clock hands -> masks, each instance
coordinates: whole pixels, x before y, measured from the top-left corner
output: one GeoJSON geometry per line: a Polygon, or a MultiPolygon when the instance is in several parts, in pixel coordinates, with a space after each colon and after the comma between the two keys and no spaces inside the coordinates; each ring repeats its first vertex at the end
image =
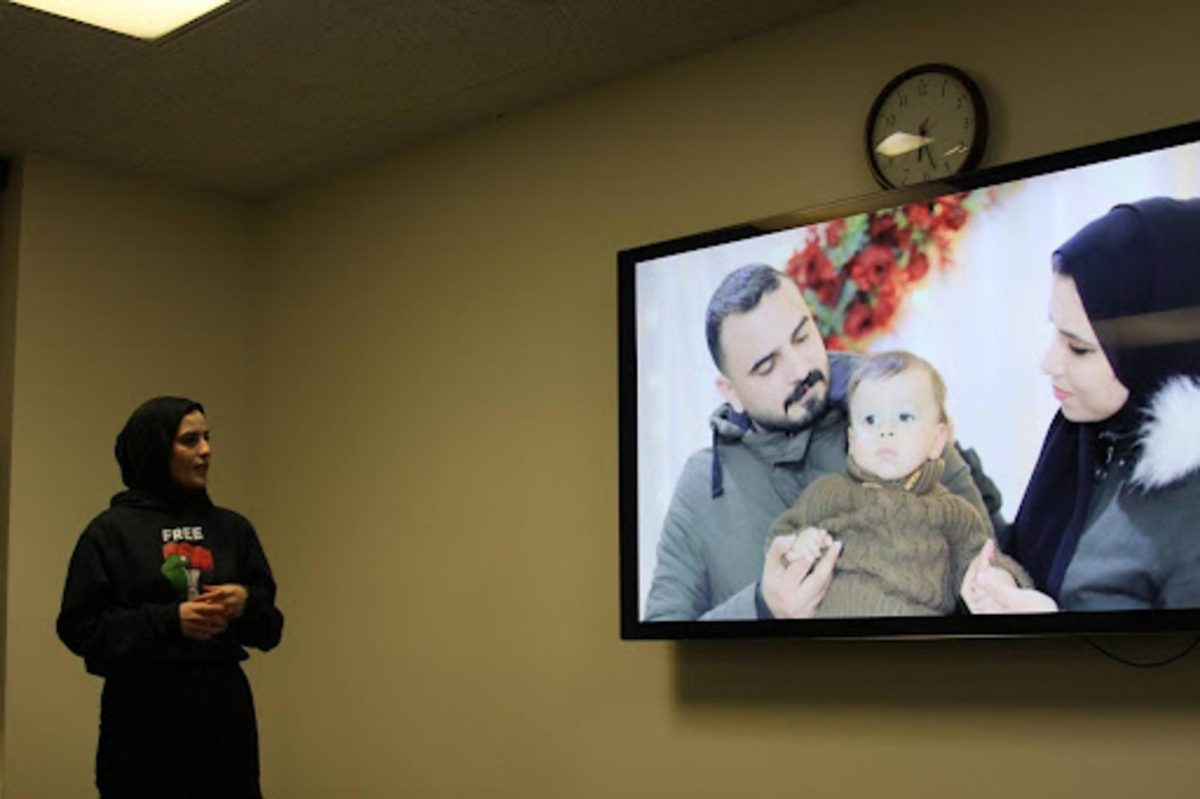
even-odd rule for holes
{"type": "MultiPolygon", "coordinates": [[[[923,146],[918,154],[918,162],[920,159],[920,155],[923,153],[929,162],[930,166],[936,169],[936,164],[933,158],[929,145],[923,146]]],[[[931,143],[934,140],[930,139],[931,143]]]]}
{"type": "Polygon", "coordinates": [[[918,164],[920,161],[921,155],[924,154],[932,167],[936,169],[936,165],[933,160],[929,147],[929,145],[935,140],[928,136],[929,119],[925,119],[918,128],[918,134],[925,142],[918,151],[917,156],[918,164]]]}

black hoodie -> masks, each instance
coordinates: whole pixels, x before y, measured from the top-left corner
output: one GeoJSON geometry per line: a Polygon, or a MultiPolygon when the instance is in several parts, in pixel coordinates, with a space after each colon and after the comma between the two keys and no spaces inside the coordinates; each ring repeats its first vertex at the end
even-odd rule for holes
{"type": "MultiPolygon", "coordinates": [[[[108,676],[208,664],[234,663],[248,657],[243,645],[269,650],[280,642],[284,616],[274,605],[276,589],[267,560],[250,522],[238,513],[212,505],[204,492],[155,491],[149,486],[138,485],[113,497],[110,508],[95,518],[80,536],[71,559],[57,625],[58,634],[70,650],[84,658],[88,672],[108,676]],[[203,642],[185,638],[180,631],[179,604],[186,599],[185,570],[197,566],[200,586],[237,582],[249,591],[244,613],[223,633],[203,642]]],[[[145,420],[143,412],[154,400],[137,410],[118,438],[117,450],[126,482],[131,482],[130,460],[129,431],[145,420]]],[[[173,434],[180,420],[190,409],[157,420],[173,434]]],[[[157,460],[164,475],[168,469],[157,445],[141,452],[157,460]]]]}

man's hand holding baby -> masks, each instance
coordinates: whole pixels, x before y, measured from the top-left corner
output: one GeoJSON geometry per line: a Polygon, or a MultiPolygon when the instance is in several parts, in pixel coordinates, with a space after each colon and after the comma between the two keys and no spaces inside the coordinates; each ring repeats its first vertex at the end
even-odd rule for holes
{"type": "Polygon", "coordinates": [[[836,561],[842,549],[841,543],[833,540],[826,531],[811,526],[798,532],[777,536],[771,541],[766,556],[761,584],[763,599],[775,618],[811,618],[828,590],[836,561]]]}

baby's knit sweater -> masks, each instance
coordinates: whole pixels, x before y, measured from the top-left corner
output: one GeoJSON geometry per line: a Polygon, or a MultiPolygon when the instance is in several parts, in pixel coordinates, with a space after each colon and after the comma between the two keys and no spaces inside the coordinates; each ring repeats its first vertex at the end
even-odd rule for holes
{"type": "MultiPolygon", "coordinates": [[[[850,474],[826,474],[809,486],[792,507],[778,518],[772,529],[772,537],[801,531],[808,527],[822,528],[843,545],[830,586],[816,613],[817,617],[865,617],[943,615],[954,612],[961,582],[969,563],[991,536],[988,525],[968,502],[947,490],[938,480],[944,466],[941,461],[931,461],[904,481],[884,481],[862,470],[851,458],[849,465],[850,474]]],[[[1021,585],[1030,583],[1020,565],[1005,556],[998,556],[998,565],[1014,574],[1021,585]]]]}

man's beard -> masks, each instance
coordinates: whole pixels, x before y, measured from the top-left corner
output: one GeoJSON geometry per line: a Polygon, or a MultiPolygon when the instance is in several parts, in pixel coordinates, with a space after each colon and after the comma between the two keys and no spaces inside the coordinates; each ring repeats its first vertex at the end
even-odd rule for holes
{"type": "Polygon", "coordinates": [[[793,434],[810,428],[824,412],[828,404],[828,391],[823,391],[806,399],[802,399],[805,393],[818,384],[827,381],[825,376],[819,369],[813,369],[789,394],[782,403],[783,415],[772,419],[761,418],[751,415],[751,419],[761,430],[789,434],[793,434]],[[789,408],[797,403],[801,404],[805,412],[799,419],[792,419],[787,416],[789,408]]]}

